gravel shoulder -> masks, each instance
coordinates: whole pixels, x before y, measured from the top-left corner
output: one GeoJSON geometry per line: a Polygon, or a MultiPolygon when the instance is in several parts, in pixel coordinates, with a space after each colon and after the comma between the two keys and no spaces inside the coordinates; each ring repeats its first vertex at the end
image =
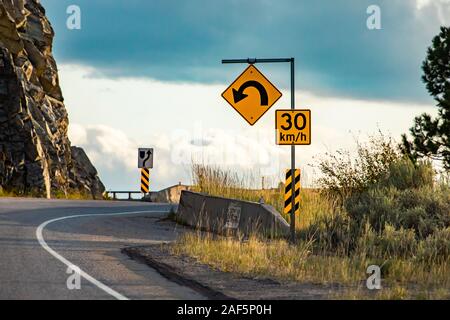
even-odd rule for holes
{"type": "Polygon", "coordinates": [[[170,249],[171,244],[161,244],[135,247],[127,247],[121,251],[126,254],[131,258],[147,265],[156,270],[162,275],[170,280],[189,287],[210,299],[267,300],[316,300],[329,299],[339,293],[342,288],[338,285],[322,285],[311,283],[284,282],[265,278],[248,278],[237,274],[219,271],[199,262],[192,258],[187,256],[179,256],[171,254],[170,249]]]}

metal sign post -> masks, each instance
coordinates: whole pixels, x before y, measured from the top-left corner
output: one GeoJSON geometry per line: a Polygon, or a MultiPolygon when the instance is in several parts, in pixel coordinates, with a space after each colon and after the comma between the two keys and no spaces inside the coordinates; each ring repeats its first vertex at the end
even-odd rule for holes
{"type": "MultiPolygon", "coordinates": [[[[291,58],[291,95],[291,109],[295,111],[295,62],[294,58],[291,58]]],[[[292,198],[291,221],[290,225],[291,229],[291,242],[294,243],[296,242],[295,227],[295,192],[292,192],[292,198]]],[[[291,145],[291,172],[293,178],[295,175],[295,145],[291,145]]],[[[292,179],[292,190],[295,190],[295,179],[292,179]]]]}
{"type": "MultiPolygon", "coordinates": [[[[226,59],[222,60],[222,64],[227,64],[246,63],[252,65],[258,63],[290,63],[291,81],[291,109],[295,111],[295,58],[291,57],[292,58],[279,58],[259,59],[255,58],[241,59],[226,59]]],[[[290,217],[290,227],[291,235],[290,237],[291,243],[295,243],[296,239],[295,232],[295,205],[292,205],[290,217]]],[[[292,177],[296,176],[295,175],[295,145],[291,145],[291,169],[292,177]]],[[[292,192],[292,204],[296,203],[295,202],[295,192],[292,192]]],[[[292,190],[295,190],[295,179],[292,179],[292,190]]]]}

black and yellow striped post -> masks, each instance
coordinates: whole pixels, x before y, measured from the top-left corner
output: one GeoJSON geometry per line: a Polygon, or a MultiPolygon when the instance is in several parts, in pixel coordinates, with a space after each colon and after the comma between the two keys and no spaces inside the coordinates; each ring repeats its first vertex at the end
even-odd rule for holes
{"type": "Polygon", "coordinates": [[[141,169],[141,192],[145,194],[149,193],[149,185],[150,171],[148,168],[145,168],[141,169]]]}
{"type": "Polygon", "coordinates": [[[301,169],[294,169],[294,183],[292,183],[292,169],[286,170],[285,194],[284,198],[285,202],[284,207],[284,213],[289,215],[292,211],[292,205],[296,206],[295,207],[295,213],[297,214],[299,213],[300,199],[300,189],[301,185],[300,183],[301,169]],[[292,191],[293,184],[295,186],[294,197],[292,191]],[[294,205],[292,202],[294,199],[294,205]]]}

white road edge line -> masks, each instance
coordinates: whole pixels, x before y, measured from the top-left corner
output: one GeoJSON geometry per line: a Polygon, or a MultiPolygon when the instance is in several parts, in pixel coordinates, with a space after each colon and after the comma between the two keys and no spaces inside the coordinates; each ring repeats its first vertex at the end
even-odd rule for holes
{"type": "MultiPolygon", "coordinates": [[[[36,232],[36,236],[39,243],[42,247],[54,257],[60,261],[68,267],[74,267],[75,265],[66,259],[48,246],[43,236],[43,231],[46,226],[52,223],[63,220],[77,218],[97,216],[97,217],[108,216],[115,216],[137,214],[147,213],[151,213],[155,211],[138,211],[134,212],[123,212],[117,213],[95,214],[88,214],[67,216],[53,219],[46,221],[37,227],[36,232]]],[[[80,276],[82,277],[108,294],[119,300],[129,300],[128,298],[109,287],[94,278],[82,270],[78,267],[80,270],[80,276]]]]}

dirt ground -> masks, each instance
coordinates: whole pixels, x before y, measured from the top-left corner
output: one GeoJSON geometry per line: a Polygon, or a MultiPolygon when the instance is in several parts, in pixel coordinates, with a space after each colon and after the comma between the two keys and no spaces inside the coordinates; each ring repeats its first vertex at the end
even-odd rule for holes
{"type": "Polygon", "coordinates": [[[244,277],[236,274],[219,271],[198,262],[193,258],[185,256],[176,256],[170,253],[170,244],[126,248],[122,251],[132,258],[146,264],[155,269],[168,279],[187,286],[194,289],[211,299],[234,299],[243,300],[247,299],[282,300],[310,300],[329,299],[337,296],[343,288],[338,285],[323,285],[311,283],[304,283],[282,282],[270,279],[244,277]]]}

